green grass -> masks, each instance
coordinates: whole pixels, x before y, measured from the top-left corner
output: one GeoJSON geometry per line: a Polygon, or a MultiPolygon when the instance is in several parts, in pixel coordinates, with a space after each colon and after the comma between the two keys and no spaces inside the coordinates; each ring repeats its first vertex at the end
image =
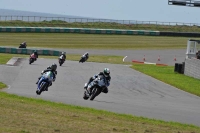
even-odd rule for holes
{"type": "Polygon", "coordinates": [[[5,88],[8,86],[6,85],[1,82],[0,83],[0,89],[5,88]]]}
{"type": "MultiPolygon", "coordinates": [[[[121,56],[112,56],[100,55],[96,55],[94,56],[90,56],[88,60],[86,61],[91,62],[107,63],[120,64],[131,64],[131,62],[124,62],[122,61],[123,57],[121,56]]],[[[19,54],[10,54],[0,53],[0,64],[6,64],[12,57],[16,57],[27,58],[29,57],[29,55],[19,54]]],[[[79,61],[81,57],[81,55],[73,54],[67,54],[66,57],[67,60],[79,61]]],[[[59,57],[57,56],[40,56],[39,54],[39,58],[49,58],[56,59],[59,57]]]]}
{"type": "MultiPolygon", "coordinates": [[[[5,64],[13,57],[29,58],[29,55],[21,54],[9,54],[5,53],[7,54],[3,53],[0,53],[0,64],[5,64]]],[[[58,56],[39,56],[39,58],[58,58],[58,56]]]]}
{"type": "MultiPolygon", "coordinates": [[[[34,47],[53,48],[86,49],[140,49],[182,49],[182,48],[186,49],[188,37],[172,37],[150,36],[146,36],[124,35],[108,35],[86,34],[81,34],[59,33],[0,33],[0,45],[3,46],[9,46],[18,47],[21,42],[26,41],[29,48],[30,47],[34,47]]],[[[200,38],[196,38],[196,39],[200,39],[200,38]]]]}
{"type": "Polygon", "coordinates": [[[172,66],[160,66],[150,65],[138,64],[134,64],[132,67],[132,68],[141,72],[157,79],[173,86],[190,93],[195,95],[200,96],[200,80],[195,78],[189,77],[183,74],[181,74],[174,72],[174,67],[172,66]]]}
{"type": "Polygon", "coordinates": [[[150,119],[142,117],[137,117],[130,115],[113,113],[111,112],[89,108],[77,106],[51,102],[39,99],[27,98],[5,93],[0,91],[0,132],[5,133],[48,133],[52,132],[73,133],[111,133],[109,132],[118,133],[180,133],[200,133],[200,127],[192,125],[182,124],[174,122],[165,122],[160,120],[150,119]]]}
{"type": "Polygon", "coordinates": [[[165,31],[184,32],[200,32],[200,28],[197,26],[188,26],[184,25],[180,26],[176,25],[171,26],[169,25],[162,25],[144,24],[121,24],[115,23],[101,22],[97,22],[79,23],[80,22],[69,23],[59,20],[52,20],[54,21],[33,22],[15,21],[0,21],[0,26],[4,26],[25,27],[59,27],[78,28],[92,28],[111,29],[120,29],[139,30],[148,30],[165,31]]]}

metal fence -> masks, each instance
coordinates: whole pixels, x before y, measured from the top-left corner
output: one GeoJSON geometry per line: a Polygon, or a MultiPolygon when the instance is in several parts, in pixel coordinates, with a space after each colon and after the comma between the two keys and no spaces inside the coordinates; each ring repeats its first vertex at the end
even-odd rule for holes
{"type": "Polygon", "coordinates": [[[129,20],[122,20],[104,19],[100,19],[82,18],[76,18],[58,17],[53,17],[35,16],[0,16],[0,22],[3,21],[16,21],[33,22],[47,22],[56,21],[61,22],[76,23],[74,22],[81,23],[113,23],[129,25],[134,24],[154,25],[161,25],[172,26],[176,25],[181,26],[200,26],[200,24],[198,23],[192,23],[174,22],[169,22],[151,21],[147,21],[129,20]]]}

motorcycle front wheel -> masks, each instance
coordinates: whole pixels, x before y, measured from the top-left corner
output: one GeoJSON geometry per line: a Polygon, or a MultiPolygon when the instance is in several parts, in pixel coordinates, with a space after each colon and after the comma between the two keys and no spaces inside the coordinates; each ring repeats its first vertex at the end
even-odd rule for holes
{"type": "Polygon", "coordinates": [[[101,93],[101,90],[95,87],[92,91],[92,94],[90,98],[91,101],[94,100],[95,97],[101,93]]]}

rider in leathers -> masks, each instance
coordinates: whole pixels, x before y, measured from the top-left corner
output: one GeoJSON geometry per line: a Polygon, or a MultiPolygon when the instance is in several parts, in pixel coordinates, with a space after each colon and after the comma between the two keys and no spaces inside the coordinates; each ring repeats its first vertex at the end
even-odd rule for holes
{"type": "Polygon", "coordinates": [[[60,58],[62,54],[64,57],[64,62],[66,59],[66,52],[62,52],[60,56],[58,57],[60,58]]]}
{"type": "Polygon", "coordinates": [[[87,88],[90,83],[94,80],[100,75],[104,76],[106,80],[106,88],[101,92],[108,93],[108,88],[107,88],[110,84],[111,79],[110,72],[109,68],[105,68],[104,71],[99,73],[100,74],[95,75],[89,79],[88,83],[87,84],[87,85],[83,88],[88,89],[89,94],[91,94],[91,90],[92,90],[94,86],[91,86],[91,88],[87,88]]]}
{"type": "Polygon", "coordinates": [[[37,60],[38,56],[37,50],[36,50],[31,54],[34,54],[36,56],[35,61],[37,60]]]}
{"type": "Polygon", "coordinates": [[[89,53],[87,52],[81,56],[83,57],[81,58],[85,58],[85,61],[88,60],[89,56],[89,53]]]}
{"type": "MultiPolygon", "coordinates": [[[[48,68],[43,71],[42,70],[42,74],[46,72],[51,71],[53,74],[53,78],[54,80],[52,81],[55,81],[57,73],[56,68],[57,70],[57,65],[55,63],[53,64],[52,65],[47,67],[48,68]]],[[[37,79],[39,80],[35,83],[38,84],[39,81],[42,76],[41,76],[37,79]]],[[[51,83],[48,85],[50,86],[53,84],[51,83]]],[[[48,88],[45,90],[48,91],[48,88]]]]}

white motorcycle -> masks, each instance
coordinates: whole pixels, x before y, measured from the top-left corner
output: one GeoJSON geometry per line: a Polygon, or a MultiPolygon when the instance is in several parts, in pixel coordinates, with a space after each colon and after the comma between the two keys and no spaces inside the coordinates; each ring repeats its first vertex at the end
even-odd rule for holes
{"type": "MultiPolygon", "coordinates": [[[[86,99],[90,98],[90,100],[94,100],[94,98],[100,94],[105,88],[107,88],[106,80],[104,76],[99,76],[91,82],[85,90],[84,92],[83,99],[88,100],[86,99]],[[90,92],[87,90],[91,89],[93,90],[90,90],[90,92]]],[[[87,83],[84,85],[87,86],[87,83]]]]}

